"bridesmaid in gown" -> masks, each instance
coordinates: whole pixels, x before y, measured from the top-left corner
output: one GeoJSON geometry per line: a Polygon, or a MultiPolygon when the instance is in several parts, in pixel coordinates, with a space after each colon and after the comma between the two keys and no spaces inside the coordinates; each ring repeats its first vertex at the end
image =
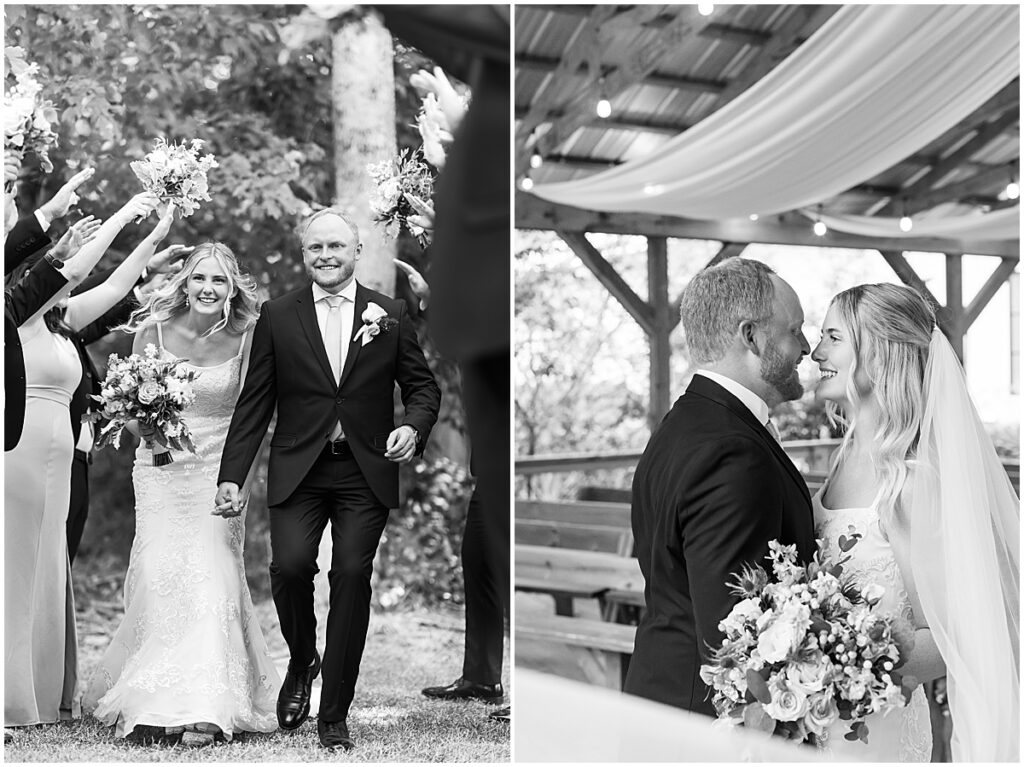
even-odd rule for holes
{"type": "MultiPolygon", "coordinates": [[[[54,298],[19,328],[26,368],[26,408],[24,430],[18,446],[5,454],[4,560],[5,622],[5,727],[50,723],[72,718],[77,678],[75,621],[65,525],[69,510],[73,444],[69,406],[82,374],[80,358],[66,334],[94,321],[128,293],[171,225],[169,213],[102,285],[69,299],[54,298]]],[[[102,253],[125,224],[152,211],[158,200],[147,194],[136,196],[105,223],[77,257],[91,261],[97,250],[102,253]]]]}
{"type": "MultiPolygon", "coordinates": [[[[277,728],[276,701],[281,679],[271,660],[247,586],[243,554],[245,515],[226,519],[212,514],[211,499],[228,427],[246,368],[250,330],[258,314],[254,280],[240,274],[233,253],[219,242],[198,245],[178,274],[131,317],[127,328],[136,333],[132,352],[142,354],[151,343],[162,359],[183,358],[199,374],[193,383],[196,399],[183,413],[196,447],[196,454],[176,453],[168,466],[154,466],[151,450],[140,443],[133,472],[136,506],[136,531],[125,581],[125,615],[88,686],[82,703],[85,710],[107,725],[115,725],[118,737],[156,728],[170,737],[188,730],[182,741],[197,745],[210,743],[221,732],[226,740],[239,732],[272,732],[277,728]]],[[[252,473],[242,492],[247,495],[252,473]]]]}

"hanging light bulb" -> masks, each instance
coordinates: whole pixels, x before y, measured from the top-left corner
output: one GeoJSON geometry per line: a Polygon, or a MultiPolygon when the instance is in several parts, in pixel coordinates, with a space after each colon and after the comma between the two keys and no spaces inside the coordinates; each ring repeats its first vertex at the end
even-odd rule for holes
{"type": "Polygon", "coordinates": [[[757,213],[753,213],[749,215],[749,220],[753,222],[754,222],[758,221],[759,217],[757,213]]]}
{"type": "Polygon", "coordinates": [[[815,235],[820,236],[824,236],[828,231],[827,227],[823,221],[819,220],[814,223],[813,227],[813,231],[815,235]]]}
{"type": "Polygon", "coordinates": [[[910,216],[905,215],[900,218],[899,223],[899,229],[903,232],[908,232],[912,230],[913,226],[913,222],[910,216]]]}
{"type": "Polygon", "coordinates": [[[709,16],[713,13],[714,9],[714,4],[707,2],[699,2],[697,5],[697,9],[700,15],[705,16],[709,16]]]}
{"type": "Polygon", "coordinates": [[[523,191],[529,191],[533,189],[534,183],[531,177],[528,175],[521,180],[520,186],[523,191]]]}
{"type": "Polygon", "coordinates": [[[1008,200],[1017,200],[1020,196],[1020,189],[1019,185],[1016,181],[1012,180],[1005,188],[1005,194],[1008,200]]]}
{"type": "Polygon", "coordinates": [[[603,119],[607,119],[611,114],[612,111],[610,101],[606,98],[603,97],[597,102],[596,109],[597,116],[603,119]]]}
{"type": "Polygon", "coordinates": [[[539,152],[535,150],[531,156],[530,161],[530,167],[534,169],[540,168],[543,163],[543,159],[539,152]]]}

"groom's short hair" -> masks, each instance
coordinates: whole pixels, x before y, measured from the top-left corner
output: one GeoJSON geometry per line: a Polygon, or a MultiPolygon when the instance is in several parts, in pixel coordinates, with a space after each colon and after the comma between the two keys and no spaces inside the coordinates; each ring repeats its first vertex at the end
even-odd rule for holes
{"type": "Polygon", "coordinates": [[[745,320],[763,322],[772,316],[775,290],[770,276],[776,273],[762,262],[734,256],[699,272],[684,289],[680,304],[680,314],[692,363],[707,364],[717,362],[725,356],[740,323],[745,320]]]}
{"type": "Polygon", "coordinates": [[[297,232],[300,243],[303,243],[305,234],[311,224],[317,219],[327,215],[332,215],[341,219],[348,227],[352,232],[355,237],[357,243],[361,242],[358,227],[348,214],[338,207],[331,206],[320,210],[301,220],[297,228],[297,232]]]}

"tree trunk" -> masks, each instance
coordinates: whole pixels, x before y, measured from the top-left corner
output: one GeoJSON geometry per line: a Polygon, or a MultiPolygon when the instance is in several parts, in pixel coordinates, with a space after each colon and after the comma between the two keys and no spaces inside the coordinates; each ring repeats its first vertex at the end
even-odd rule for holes
{"type": "Polygon", "coordinates": [[[381,229],[373,223],[369,205],[372,182],[367,171],[367,165],[394,158],[397,152],[393,47],[391,37],[377,14],[372,12],[346,14],[343,21],[332,29],[333,60],[332,90],[336,184],[335,202],[351,214],[359,228],[363,249],[356,270],[356,278],[368,286],[393,297],[395,290],[395,268],[392,260],[397,254],[396,242],[384,240],[381,229]]]}

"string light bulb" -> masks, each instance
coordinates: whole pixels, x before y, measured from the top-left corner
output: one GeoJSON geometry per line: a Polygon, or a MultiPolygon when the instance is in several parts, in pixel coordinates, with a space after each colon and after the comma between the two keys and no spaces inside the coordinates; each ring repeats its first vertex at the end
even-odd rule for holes
{"type": "Polygon", "coordinates": [[[822,220],[817,220],[813,226],[813,231],[815,235],[820,236],[824,236],[828,230],[826,225],[822,220]]]}
{"type": "Polygon", "coordinates": [[[905,215],[900,218],[898,223],[899,229],[903,232],[908,232],[912,230],[913,226],[913,222],[910,216],[905,215]]]}
{"type": "Polygon", "coordinates": [[[522,180],[520,184],[522,191],[529,191],[533,189],[534,183],[531,177],[527,174],[522,180]]]}
{"type": "Polygon", "coordinates": [[[759,215],[755,213],[753,213],[749,215],[749,220],[753,222],[754,222],[758,221],[759,217],[759,215]]]}
{"type": "Polygon", "coordinates": [[[600,92],[600,97],[596,105],[596,113],[599,118],[606,119],[611,115],[612,110],[610,102],[607,97],[605,90],[605,86],[604,77],[600,77],[598,81],[600,92]]]}
{"type": "Polygon", "coordinates": [[[705,2],[699,2],[697,5],[697,9],[699,14],[706,17],[712,15],[715,6],[711,3],[705,2]]]}
{"type": "Polygon", "coordinates": [[[1017,200],[1020,196],[1020,189],[1019,184],[1014,180],[1013,180],[1005,187],[1005,194],[1008,200],[1017,200]]]}
{"type": "Polygon", "coordinates": [[[543,159],[539,152],[535,150],[530,158],[530,167],[534,169],[540,168],[543,163],[543,159]]]}

